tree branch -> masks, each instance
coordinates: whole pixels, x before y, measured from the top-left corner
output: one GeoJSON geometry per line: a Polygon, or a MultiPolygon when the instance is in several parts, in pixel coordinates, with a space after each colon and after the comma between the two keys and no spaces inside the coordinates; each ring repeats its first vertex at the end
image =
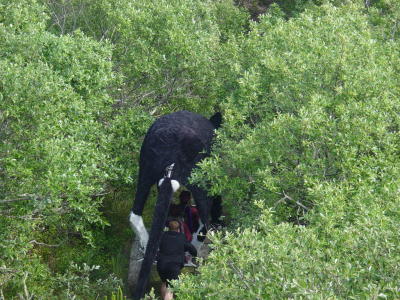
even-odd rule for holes
{"type": "Polygon", "coordinates": [[[0,200],[0,204],[4,203],[8,203],[20,201],[31,200],[36,198],[37,200],[38,198],[34,196],[36,195],[24,194],[23,194],[19,196],[21,198],[10,199],[6,199],[0,200]]]}
{"type": "Polygon", "coordinates": [[[19,294],[20,299],[23,300],[29,300],[33,299],[33,295],[30,295],[28,291],[27,284],[26,286],[26,281],[28,276],[28,272],[25,272],[24,275],[23,282],[22,280],[23,286],[23,290],[24,294],[19,294]]]}
{"type": "Polygon", "coordinates": [[[285,193],[285,191],[283,191],[284,196],[285,198],[290,200],[307,211],[310,209],[304,205],[300,202],[296,200],[295,200],[285,193]]]}
{"type": "Polygon", "coordinates": [[[38,242],[35,240],[33,240],[28,243],[31,243],[37,245],[49,247],[59,247],[61,244],[62,243],[54,245],[50,244],[42,243],[43,242],[38,242]]]}
{"type": "Polygon", "coordinates": [[[284,192],[286,191],[283,191],[283,193],[284,197],[283,197],[276,202],[274,206],[275,207],[279,204],[283,202],[285,202],[285,200],[289,200],[297,205],[307,211],[311,210],[303,204],[297,200],[295,200],[291,197],[284,192]]]}
{"type": "MultiPolygon", "coordinates": [[[[242,271],[234,265],[232,261],[228,260],[228,264],[231,268],[240,278],[244,284],[247,289],[250,290],[251,288],[252,287],[248,284],[247,280],[244,275],[242,271]]],[[[260,298],[258,297],[254,298],[257,300],[260,300],[260,298]]]]}

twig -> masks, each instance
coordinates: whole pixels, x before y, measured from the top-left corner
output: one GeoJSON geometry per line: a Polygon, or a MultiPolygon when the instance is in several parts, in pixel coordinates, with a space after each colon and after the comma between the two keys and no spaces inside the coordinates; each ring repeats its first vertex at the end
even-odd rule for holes
{"type": "Polygon", "coordinates": [[[311,210],[303,204],[297,200],[295,200],[291,197],[284,192],[286,191],[283,191],[284,197],[283,197],[276,202],[274,206],[274,208],[279,204],[285,201],[285,200],[289,200],[293,202],[302,208],[307,211],[311,210]]]}
{"type": "Polygon", "coordinates": [[[243,283],[245,284],[246,288],[250,289],[251,288],[249,284],[246,281],[242,272],[242,271],[237,268],[236,267],[231,261],[228,261],[228,264],[233,270],[242,280],[243,283]]]}
{"type": "MultiPolygon", "coordinates": [[[[0,200],[0,204],[5,203],[9,203],[21,201],[32,200],[42,200],[46,198],[37,195],[31,194],[22,194],[18,196],[21,198],[8,199],[4,199],[0,200]]],[[[104,196],[110,193],[111,192],[101,192],[101,193],[90,195],[92,197],[99,197],[104,196]]],[[[67,197],[67,196],[63,194],[59,196],[61,197],[59,198],[66,199],[67,197]]]]}
{"type": "Polygon", "coordinates": [[[33,295],[29,295],[28,289],[26,284],[26,280],[28,276],[28,272],[25,272],[24,275],[24,277],[22,281],[23,285],[23,287],[24,295],[19,294],[20,299],[23,300],[29,300],[33,299],[33,295]]]}
{"type": "MultiPolygon", "coordinates": [[[[245,277],[242,271],[233,264],[233,262],[228,260],[228,264],[232,269],[241,279],[244,284],[249,291],[251,288],[251,287],[247,282],[245,277]]],[[[257,300],[260,300],[260,298],[258,297],[254,298],[257,300]]]]}
{"type": "Polygon", "coordinates": [[[391,36],[391,40],[394,40],[395,38],[395,36],[396,34],[399,21],[400,20],[396,20],[392,28],[391,36]]]}
{"type": "Polygon", "coordinates": [[[111,193],[110,191],[108,192],[104,192],[96,194],[91,195],[91,197],[99,197],[107,195],[111,193]]]}
{"type": "Polygon", "coordinates": [[[10,199],[6,199],[0,200],[0,204],[3,203],[8,203],[20,201],[30,200],[34,199],[38,199],[40,200],[41,198],[35,195],[31,194],[22,194],[18,196],[21,198],[10,199]]]}
{"type": "Polygon", "coordinates": [[[3,273],[17,273],[18,271],[19,270],[9,269],[5,267],[7,266],[4,266],[0,267],[0,272],[3,273]]]}
{"type": "Polygon", "coordinates": [[[286,200],[286,197],[283,197],[277,201],[274,205],[274,208],[278,206],[278,205],[286,200]]]}
{"type": "Polygon", "coordinates": [[[30,200],[30,198],[18,198],[14,199],[8,199],[0,200],[0,204],[3,203],[9,203],[13,202],[22,201],[30,200]]]}
{"type": "Polygon", "coordinates": [[[38,242],[35,240],[30,241],[28,242],[36,245],[51,247],[59,247],[61,244],[62,243],[54,245],[50,244],[42,243],[43,242],[38,242]]]}
{"type": "Polygon", "coordinates": [[[285,191],[283,191],[283,195],[284,193],[285,198],[290,200],[299,206],[308,211],[310,209],[304,205],[300,202],[296,200],[295,200],[285,193],[285,191]]]}

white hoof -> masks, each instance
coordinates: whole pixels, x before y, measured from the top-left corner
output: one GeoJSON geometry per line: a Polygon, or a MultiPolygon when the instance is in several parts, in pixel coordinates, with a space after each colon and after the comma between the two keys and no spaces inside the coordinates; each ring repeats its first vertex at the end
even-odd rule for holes
{"type": "Polygon", "coordinates": [[[142,217],[131,212],[129,219],[129,220],[131,227],[137,236],[139,237],[140,245],[144,252],[145,248],[146,249],[149,237],[148,233],[144,225],[142,217]]]}

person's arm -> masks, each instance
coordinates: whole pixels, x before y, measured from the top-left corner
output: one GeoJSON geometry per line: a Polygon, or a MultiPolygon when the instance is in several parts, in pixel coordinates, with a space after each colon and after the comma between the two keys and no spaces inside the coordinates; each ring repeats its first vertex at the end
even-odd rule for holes
{"type": "Polygon", "coordinates": [[[194,257],[198,256],[197,255],[197,250],[191,243],[186,241],[184,247],[185,247],[185,251],[187,251],[194,257]]]}

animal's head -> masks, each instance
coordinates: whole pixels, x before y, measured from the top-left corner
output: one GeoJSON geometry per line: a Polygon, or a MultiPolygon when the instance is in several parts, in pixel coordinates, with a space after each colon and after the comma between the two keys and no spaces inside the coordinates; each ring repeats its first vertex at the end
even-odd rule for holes
{"type": "Polygon", "coordinates": [[[210,119],[210,122],[214,125],[215,129],[221,128],[220,127],[221,125],[223,120],[222,119],[222,114],[220,112],[216,112],[210,119]]]}

